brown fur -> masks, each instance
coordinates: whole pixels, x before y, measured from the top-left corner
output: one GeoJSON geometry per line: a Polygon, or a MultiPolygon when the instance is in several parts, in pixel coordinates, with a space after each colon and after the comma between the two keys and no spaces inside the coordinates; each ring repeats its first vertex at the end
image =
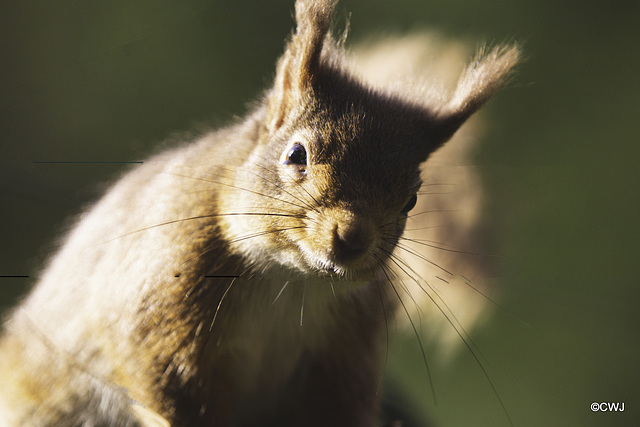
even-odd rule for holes
{"type": "Polygon", "coordinates": [[[258,107],[241,122],[154,157],[124,176],[78,223],[44,271],[36,288],[10,318],[0,345],[0,373],[4,381],[0,394],[0,420],[13,425],[130,425],[299,426],[375,426],[377,419],[380,358],[384,325],[397,300],[385,266],[404,229],[406,214],[403,209],[420,187],[420,164],[499,88],[519,55],[514,48],[501,47],[480,58],[464,73],[450,99],[438,105],[388,90],[368,88],[344,64],[344,51],[327,35],[336,1],[296,1],[297,29],[279,62],[275,82],[258,107]],[[286,164],[286,157],[294,142],[306,148],[307,164],[286,164]]]}

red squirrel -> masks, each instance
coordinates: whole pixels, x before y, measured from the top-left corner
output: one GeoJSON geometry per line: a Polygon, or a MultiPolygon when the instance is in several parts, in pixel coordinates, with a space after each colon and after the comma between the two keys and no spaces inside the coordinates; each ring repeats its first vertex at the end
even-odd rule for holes
{"type": "Polygon", "coordinates": [[[379,389],[386,320],[397,308],[399,297],[390,274],[394,253],[421,188],[421,165],[456,132],[458,128],[502,86],[519,57],[518,47],[500,46],[476,58],[462,74],[448,99],[427,99],[370,86],[350,69],[342,42],[334,40],[329,32],[336,0],[296,0],[295,9],[296,28],[278,62],[274,82],[244,119],[154,156],[126,173],[83,215],[45,267],[34,289],[9,317],[0,342],[0,421],[8,425],[332,426],[370,427],[378,424],[379,389]]]}

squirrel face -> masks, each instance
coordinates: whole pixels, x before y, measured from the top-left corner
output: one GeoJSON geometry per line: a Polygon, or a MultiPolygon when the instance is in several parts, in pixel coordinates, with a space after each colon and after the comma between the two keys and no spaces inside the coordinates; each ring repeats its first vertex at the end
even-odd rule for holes
{"type": "Polygon", "coordinates": [[[328,34],[332,9],[322,2],[300,1],[296,3],[297,29],[279,61],[274,85],[263,101],[259,140],[240,169],[234,172],[233,185],[227,187],[223,212],[236,214],[223,216],[223,227],[228,241],[255,265],[284,265],[298,272],[361,279],[374,272],[391,254],[404,229],[408,213],[416,202],[416,195],[421,183],[419,167],[433,151],[449,139],[462,123],[498,89],[517,58],[517,49],[498,48],[466,70],[450,100],[435,108],[426,100],[422,106],[400,94],[389,93],[370,88],[352,76],[344,58],[345,52],[328,34]]]}
{"type": "Polygon", "coordinates": [[[278,196],[297,215],[289,220],[292,226],[281,233],[290,249],[297,255],[298,268],[305,270],[312,269],[344,275],[363,270],[370,270],[391,252],[404,228],[407,214],[415,200],[415,194],[420,185],[418,164],[409,165],[398,174],[398,169],[387,163],[394,150],[389,153],[368,148],[368,135],[348,136],[346,142],[344,133],[333,130],[326,135],[316,129],[295,133],[282,151],[281,161],[276,170],[277,186],[285,189],[278,196]]]}
{"type": "Polygon", "coordinates": [[[370,93],[353,81],[332,82],[352,87],[338,89],[342,93],[359,93],[351,99],[334,94],[323,96],[307,96],[310,100],[301,111],[301,116],[292,121],[291,130],[287,131],[288,122],[283,125],[284,132],[292,135],[287,139],[267,145],[269,150],[279,154],[274,180],[285,190],[279,193],[280,198],[290,198],[290,207],[299,217],[291,218],[291,229],[281,231],[287,246],[291,250],[296,268],[353,277],[376,269],[377,265],[388,257],[403,231],[407,215],[416,199],[416,193],[420,186],[419,164],[423,160],[416,151],[422,145],[424,136],[410,133],[410,111],[380,106],[391,102],[382,95],[370,93]],[[332,102],[322,102],[322,97],[332,102]]]}
{"type": "Polygon", "coordinates": [[[416,194],[421,184],[419,165],[427,157],[426,146],[436,148],[438,144],[424,142],[431,136],[415,130],[417,123],[428,127],[424,112],[398,101],[387,95],[370,90],[349,76],[320,66],[312,84],[306,88],[278,127],[267,128],[249,160],[236,174],[234,186],[236,195],[227,199],[234,200],[235,208],[250,212],[269,212],[269,215],[235,216],[226,220],[234,230],[228,240],[236,239],[249,259],[272,261],[305,273],[333,275],[355,279],[372,274],[391,253],[404,229],[408,213],[416,202],[416,194]],[[240,238],[251,235],[251,239],[240,238]]]}

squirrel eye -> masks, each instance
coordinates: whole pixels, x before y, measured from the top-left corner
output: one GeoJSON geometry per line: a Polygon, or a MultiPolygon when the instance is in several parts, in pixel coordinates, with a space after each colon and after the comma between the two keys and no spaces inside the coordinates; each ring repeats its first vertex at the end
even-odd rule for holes
{"type": "Polygon", "coordinates": [[[401,211],[403,213],[407,213],[414,208],[417,202],[417,194],[413,194],[410,198],[406,205],[405,205],[401,211]]]}
{"type": "Polygon", "coordinates": [[[287,154],[284,164],[287,165],[293,164],[300,165],[307,165],[307,154],[305,148],[300,143],[295,143],[291,148],[287,154]]]}

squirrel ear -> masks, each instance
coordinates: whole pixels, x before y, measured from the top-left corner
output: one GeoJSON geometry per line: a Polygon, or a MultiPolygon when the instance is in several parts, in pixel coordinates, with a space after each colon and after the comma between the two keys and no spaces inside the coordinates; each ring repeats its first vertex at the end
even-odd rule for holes
{"type": "Polygon", "coordinates": [[[268,122],[272,130],[278,129],[282,124],[286,116],[302,95],[305,90],[310,87],[317,73],[321,54],[325,39],[331,23],[331,19],[337,0],[297,0],[295,4],[297,30],[287,45],[285,52],[278,63],[274,87],[269,96],[268,109],[268,122]]]}
{"type": "Polygon", "coordinates": [[[459,79],[455,90],[449,101],[442,108],[431,112],[431,117],[429,121],[429,130],[430,140],[439,145],[447,141],[465,121],[499,90],[504,86],[510,74],[520,57],[520,49],[515,45],[503,45],[495,48],[485,55],[483,48],[479,51],[474,61],[468,65],[459,79]]]}

